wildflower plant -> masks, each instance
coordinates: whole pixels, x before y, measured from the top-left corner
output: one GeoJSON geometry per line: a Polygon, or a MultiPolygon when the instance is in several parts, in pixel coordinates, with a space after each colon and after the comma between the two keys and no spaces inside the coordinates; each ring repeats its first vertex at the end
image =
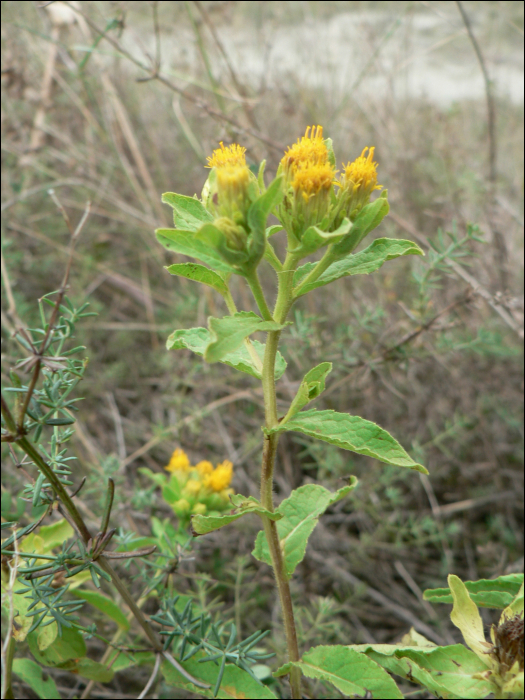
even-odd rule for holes
{"type": "Polygon", "coordinates": [[[234,494],[234,490],[229,488],[233,475],[233,465],[230,461],[226,460],[214,467],[210,461],[200,461],[193,467],[186,453],[180,449],[175,449],[165,470],[171,473],[169,477],[163,474],[155,473],[145,467],[138,470],[161,487],[164,500],[171,506],[179,521],[179,528],[183,530],[187,529],[191,516],[196,514],[213,516],[218,515],[231,508],[230,496],[234,494]]]}
{"type": "MultiPolygon", "coordinates": [[[[315,483],[299,487],[276,508],[273,502],[273,481],[278,440],[282,431],[295,431],[399,467],[427,473],[388,432],[364,418],[329,410],[303,409],[323,392],[332,364],[324,361],[306,373],[284,416],[277,413],[276,382],[286,370],[286,362],[277,347],[293,303],[302,296],[346,276],[372,273],[387,261],[405,255],[423,255],[421,249],[412,241],[378,238],[358,253],[353,251],[381,222],[389,210],[387,191],[378,184],[374,148],[365,148],[356,160],[344,166],[339,176],[331,140],[324,138],[322,126],[312,127],[284,153],[274,179],[266,186],[264,177],[265,163],[261,163],[256,177],[247,166],[243,146],[221,144],[207,161],[210,172],[200,198],[167,193],[161,199],[173,208],[174,228],[156,230],[157,240],[170,251],[192,257],[199,261],[169,265],[168,272],[211,286],[224,297],[230,316],[208,319],[208,328],[177,329],[167,340],[167,349],[188,348],[210,362],[221,362],[262,381],[265,410],[264,438],[260,498],[232,496],[228,512],[202,512],[210,507],[200,495],[202,476],[176,452],[170,481],[163,475],[157,479],[174,510],[190,514],[193,534],[204,535],[253,512],[261,518],[263,528],[257,536],[253,556],[273,567],[281,605],[288,650],[288,662],[275,675],[289,675],[293,698],[301,697],[300,678],[302,670],[289,582],[305,553],[308,538],[322,512],[356,488],[357,479],[350,475],[348,484],[334,493],[315,483]],[[233,274],[245,277],[260,313],[237,309],[229,287],[233,274]],[[273,310],[259,279],[258,268],[265,260],[276,272],[276,297],[273,310]],[[288,241],[285,259],[281,260],[272,246],[271,237],[284,229],[288,241]],[[258,330],[267,333],[265,345],[249,337],[258,330]],[[266,226],[269,214],[275,215],[279,224],[266,226]],[[300,262],[316,253],[318,259],[300,262]],[[377,198],[372,199],[373,192],[382,190],[377,198]]],[[[323,647],[323,660],[319,677],[328,679],[341,662],[342,647],[323,647]]],[[[385,672],[369,690],[388,687],[389,697],[402,697],[391,678],[385,672]]],[[[359,670],[370,661],[363,654],[359,670]]],[[[373,670],[382,673],[376,663],[373,670]]]]}

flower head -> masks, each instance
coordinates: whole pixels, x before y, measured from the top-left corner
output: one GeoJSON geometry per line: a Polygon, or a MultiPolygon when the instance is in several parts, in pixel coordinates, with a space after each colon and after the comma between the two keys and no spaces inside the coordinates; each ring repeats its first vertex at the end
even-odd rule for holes
{"type": "Polygon", "coordinates": [[[310,165],[323,165],[328,163],[328,149],[323,138],[323,126],[307,127],[304,136],[298,139],[297,143],[289,147],[287,151],[281,160],[282,170],[286,181],[290,182],[298,169],[310,165]]]}
{"type": "Polygon", "coordinates": [[[195,468],[200,475],[203,476],[212,472],[213,472],[213,466],[211,462],[205,460],[198,462],[195,468]]]}
{"type": "Polygon", "coordinates": [[[332,187],[336,171],[330,161],[328,148],[323,136],[323,130],[321,126],[307,128],[304,136],[288,149],[281,161],[280,170],[284,177],[285,199],[279,210],[280,218],[295,235],[299,239],[309,226],[320,224],[329,212],[331,204],[331,197],[332,187]]]}
{"type": "Polygon", "coordinates": [[[177,448],[173,453],[170,459],[169,463],[165,468],[166,471],[173,472],[178,471],[187,472],[190,468],[190,462],[188,457],[185,452],[181,449],[177,448]]]}
{"type": "Polygon", "coordinates": [[[213,168],[213,167],[222,168],[226,166],[246,166],[246,157],[245,159],[246,148],[241,146],[238,144],[232,144],[226,147],[224,146],[223,142],[220,142],[220,148],[213,151],[212,156],[207,157],[208,165],[204,167],[213,168]]]}
{"type": "Polygon", "coordinates": [[[213,152],[212,156],[208,158],[208,167],[213,169],[206,186],[205,204],[216,218],[215,225],[224,235],[230,248],[237,250],[245,249],[248,234],[247,215],[252,202],[257,193],[256,180],[246,163],[245,153],[246,149],[235,143],[226,147],[221,141],[220,148],[213,152]]]}
{"type": "Polygon", "coordinates": [[[232,462],[226,460],[218,465],[212,473],[208,474],[204,477],[204,485],[208,488],[216,492],[219,492],[227,488],[231,482],[233,474],[233,466],[232,462]]]}
{"type": "Polygon", "coordinates": [[[382,189],[382,185],[377,185],[377,163],[373,162],[375,146],[370,148],[366,147],[355,161],[347,163],[339,180],[336,184],[340,187],[339,197],[344,199],[344,210],[351,220],[355,219],[360,210],[368,203],[372,192],[377,189],[382,189]],[[365,156],[367,150],[370,152],[365,156]]]}

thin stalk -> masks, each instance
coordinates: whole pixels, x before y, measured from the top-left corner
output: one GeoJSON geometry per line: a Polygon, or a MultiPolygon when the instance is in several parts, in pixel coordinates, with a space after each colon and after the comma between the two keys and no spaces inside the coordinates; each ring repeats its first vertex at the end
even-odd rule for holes
{"type": "Polygon", "coordinates": [[[332,256],[332,250],[333,246],[329,245],[326,251],[315,267],[313,269],[298,286],[294,291],[293,295],[295,300],[300,294],[300,290],[308,284],[315,282],[334,260],[332,256]]]}
{"type": "Polygon", "coordinates": [[[273,319],[272,315],[266,301],[256,269],[249,274],[245,278],[252,292],[258,307],[264,319],[271,322],[273,319]]]}
{"type": "MultiPolygon", "coordinates": [[[[299,661],[299,653],[292,601],[289,583],[285,570],[283,556],[275,521],[263,516],[263,525],[268,544],[277,585],[283,617],[289,660],[295,662],[299,661]]],[[[265,409],[266,429],[274,428],[278,423],[275,383],[275,363],[280,335],[280,331],[271,331],[267,335],[262,378],[265,409]]],[[[284,322],[293,302],[292,290],[294,270],[299,259],[293,252],[289,252],[279,276],[279,288],[273,317],[279,324],[284,322]]],[[[266,434],[264,440],[261,480],[261,504],[268,510],[273,512],[273,475],[279,434],[266,434]]],[[[290,673],[290,681],[293,698],[301,698],[300,677],[300,670],[292,666],[290,673]]]]}

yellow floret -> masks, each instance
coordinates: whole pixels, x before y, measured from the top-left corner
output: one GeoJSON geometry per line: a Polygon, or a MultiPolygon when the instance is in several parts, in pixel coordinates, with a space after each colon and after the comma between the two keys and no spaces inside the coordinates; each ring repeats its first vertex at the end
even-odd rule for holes
{"type": "Polygon", "coordinates": [[[370,148],[366,147],[362,152],[361,156],[354,161],[344,166],[344,175],[342,179],[342,183],[337,183],[343,186],[347,183],[355,191],[359,188],[362,190],[367,190],[369,193],[376,189],[381,189],[382,185],[377,185],[377,163],[373,162],[375,146],[370,148]],[[369,150],[368,156],[364,157],[367,150],[369,150]]]}
{"type": "Polygon", "coordinates": [[[205,476],[204,485],[214,491],[219,492],[228,487],[231,482],[233,474],[233,465],[230,461],[226,460],[223,463],[219,464],[213,472],[205,476]]]}
{"type": "Polygon", "coordinates": [[[306,164],[315,165],[320,165],[328,162],[328,150],[323,138],[323,126],[307,127],[304,136],[288,149],[281,161],[284,171],[290,175],[293,175],[297,169],[306,164]]]}
{"type": "Polygon", "coordinates": [[[170,460],[169,464],[165,468],[168,472],[181,471],[187,472],[190,467],[190,462],[188,457],[183,450],[178,448],[173,453],[170,460]]]}
{"type": "Polygon", "coordinates": [[[220,148],[214,150],[211,157],[207,157],[208,163],[206,167],[211,168],[215,167],[220,168],[227,166],[237,165],[246,166],[246,157],[245,159],[246,148],[236,144],[225,147],[222,141],[220,143],[220,148]]]}
{"type": "Polygon", "coordinates": [[[211,462],[205,460],[198,462],[195,468],[201,476],[212,473],[213,471],[213,466],[211,462]]]}
{"type": "Polygon", "coordinates": [[[324,164],[309,164],[305,167],[296,170],[294,178],[292,182],[292,187],[296,193],[301,193],[306,200],[313,196],[318,194],[323,191],[329,191],[332,185],[334,176],[334,171],[332,167],[328,162],[324,164]]]}

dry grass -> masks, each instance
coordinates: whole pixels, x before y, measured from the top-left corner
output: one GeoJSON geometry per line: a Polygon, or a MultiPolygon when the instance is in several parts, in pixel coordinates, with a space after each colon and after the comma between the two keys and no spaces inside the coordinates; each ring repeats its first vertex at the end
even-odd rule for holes
{"type": "MultiPolygon", "coordinates": [[[[160,203],[160,192],[198,193],[206,176],[202,158],[221,140],[243,142],[254,163],[265,157],[273,175],[285,144],[294,141],[307,125],[320,123],[333,139],[339,161],[357,156],[364,146],[375,144],[381,182],[389,188],[393,214],[383,225],[381,235],[434,242],[439,227],[464,233],[467,222],[478,223],[488,243],[467,245],[469,272],[486,294],[471,294],[473,284],[452,269],[439,275],[425,302],[411,273],[426,262],[395,260],[370,279],[344,280],[299,303],[282,349],[290,364],[280,394],[288,402],[299,379],[316,361],[331,360],[336,368],[316,406],[359,414],[384,426],[429,467],[429,480],[288,433],[282,441],[276,487],[278,500],[309,479],[335,489],[350,471],[360,479],[360,488],[323,518],[293,584],[308,644],[331,641],[392,641],[416,624],[440,640],[458,639],[441,609],[436,612],[421,603],[417,590],[442,585],[448,571],[470,580],[522,569],[522,364],[521,360],[523,212],[523,106],[503,96],[496,83],[497,183],[488,182],[486,109],[483,95],[445,105],[407,95],[399,97],[392,86],[403,74],[403,61],[420,60],[409,46],[425,42],[420,18],[437,18],[438,28],[427,44],[437,64],[448,65],[451,53],[477,64],[453,3],[431,2],[414,8],[405,3],[191,3],[193,27],[181,2],[158,4],[160,52],[157,56],[151,3],[81,3],[86,16],[79,24],[54,29],[45,11],[25,2],[2,3],[3,82],[2,112],[5,261],[16,308],[10,308],[3,326],[6,368],[12,361],[11,333],[17,315],[29,324],[35,322],[35,299],[59,285],[67,238],[61,218],[46,192],[52,186],[73,219],[80,218],[86,199],[93,201],[92,216],[78,246],[72,274],[71,297],[89,301],[99,317],[78,329],[91,361],[74,446],[80,469],[90,475],[84,504],[95,513],[100,509],[100,476],[114,475],[119,489],[115,517],[127,529],[148,534],[150,513],[169,515],[160,501],[147,501],[137,467],[161,468],[179,444],[195,459],[233,460],[236,490],[256,496],[261,444],[262,398],[252,380],[221,365],[207,365],[188,353],[167,354],[163,346],[169,330],[205,324],[206,316],[226,314],[222,301],[162,271],[173,258],[156,243],[152,229],[169,221],[169,213],[160,203]],[[282,27],[295,31],[354,12],[365,47],[355,92],[348,95],[319,45],[307,46],[320,77],[318,86],[269,70],[248,80],[240,49],[228,46],[228,38],[239,32],[264,52],[264,41],[282,27]],[[112,17],[123,20],[101,42],[80,71],[86,50],[112,17]],[[395,352],[386,353],[417,327],[452,304],[453,308],[395,352]],[[334,599],[337,608],[314,624],[307,617],[320,607],[318,595],[334,599]],[[149,73],[118,52],[118,45],[138,57],[149,73]],[[231,57],[228,67],[212,30],[231,57]]],[[[225,602],[224,613],[242,619],[243,634],[277,623],[270,569],[247,558],[258,523],[249,522],[198,540],[192,572],[207,573],[225,602]],[[244,585],[233,586],[242,569],[244,585]]],[[[506,56],[520,51],[522,3],[467,3],[491,70],[506,56]]],[[[247,289],[239,278],[234,294],[240,307],[251,308],[247,289]]],[[[8,474],[5,488],[18,493],[22,483],[8,474]]],[[[177,586],[194,590],[182,571],[177,586]]]]}

